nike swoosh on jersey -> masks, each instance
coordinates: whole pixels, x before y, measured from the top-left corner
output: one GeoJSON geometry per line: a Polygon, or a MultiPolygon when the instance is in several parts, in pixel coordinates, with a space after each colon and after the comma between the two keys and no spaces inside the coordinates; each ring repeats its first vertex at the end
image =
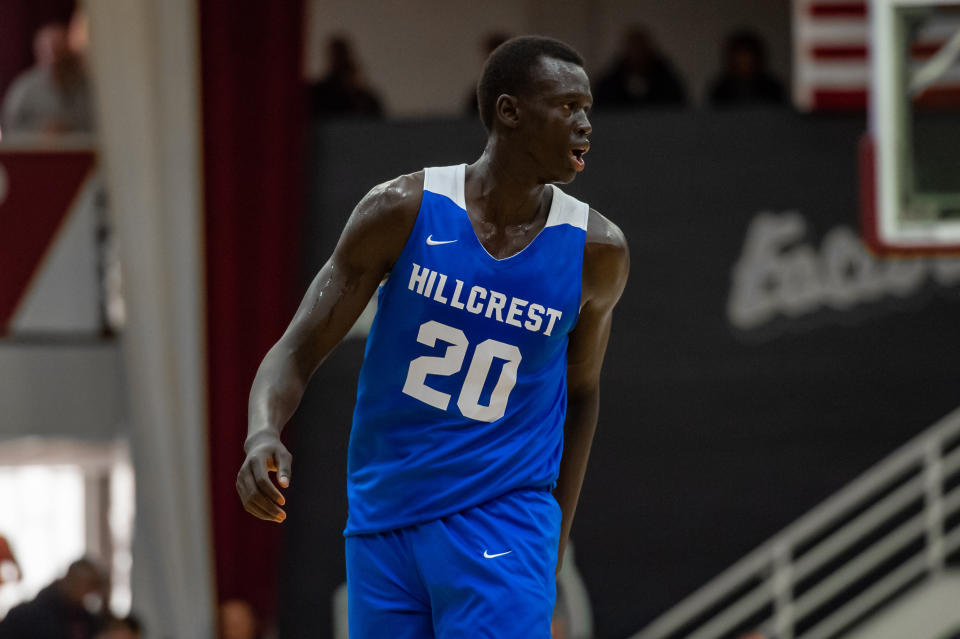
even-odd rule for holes
{"type": "Polygon", "coordinates": [[[483,554],[484,558],[489,559],[498,557],[506,555],[512,553],[512,549],[505,552],[494,554],[489,554],[487,550],[485,549],[483,554]]]}
{"type": "Polygon", "coordinates": [[[432,239],[432,233],[426,240],[427,245],[433,246],[438,245],[447,244],[457,242],[457,239],[452,240],[448,240],[440,241],[432,239]]]}

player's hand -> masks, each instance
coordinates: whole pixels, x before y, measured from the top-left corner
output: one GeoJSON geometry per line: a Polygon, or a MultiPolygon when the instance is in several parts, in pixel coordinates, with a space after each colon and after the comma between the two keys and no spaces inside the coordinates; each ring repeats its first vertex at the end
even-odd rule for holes
{"type": "Polygon", "coordinates": [[[247,440],[245,447],[247,455],[238,474],[236,487],[244,507],[248,512],[263,520],[281,522],[285,520],[287,513],[280,507],[285,505],[285,499],[268,474],[276,472],[280,487],[285,488],[289,485],[292,456],[277,436],[269,433],[261,433],[247,440]]]}

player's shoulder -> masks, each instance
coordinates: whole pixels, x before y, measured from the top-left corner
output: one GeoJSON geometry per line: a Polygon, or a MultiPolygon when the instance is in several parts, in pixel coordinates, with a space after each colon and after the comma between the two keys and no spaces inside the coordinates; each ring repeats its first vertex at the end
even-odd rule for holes
{"type": "Polygon", "coordinates": [[[614,259],[618,256],[627,257],[629,253],[626,237],[620,228],[613,222],[591,207],[588,214],[586,234],[586,250],[593,253],[602,254],[614,259]]]}
{"type": "Polygon", "coordinates": [[[622,230],[613,222],[592,208],[589,210],[584,254],[584,282],[591,296],[610,297],[615,301],[623,290],[629,270],[630,257],[628,243],[622,230]]]}
{"type": "Polygon", "coordinates": [[[348,219],[335,251],[341,258],[352,260],[358,263],[374,260],[382,261],[385,269],[389,269],[401,252],[405,242],[415,224],[422,196],[423,171],[396,177],[373,187],[361,198],[348,219]]]}
{"type": "Polygon", "coordinates": [[[411,211],[415,214],[419,207],[422,197],[424,182],[424,171],[420,170],[412,173],[401,175],[372,187],[361,201],[361,205],[379,210],[395,212],[411,211]]]}
{"type": "Polygon", "coordinates": [[[423,171],[402,175],[374,186],[361,199],[355,208],[347,227],[367,229],[373,232],[393,234],[401,234],[404,238],[414,226],[422,198],[424,175],[423,171]]]}

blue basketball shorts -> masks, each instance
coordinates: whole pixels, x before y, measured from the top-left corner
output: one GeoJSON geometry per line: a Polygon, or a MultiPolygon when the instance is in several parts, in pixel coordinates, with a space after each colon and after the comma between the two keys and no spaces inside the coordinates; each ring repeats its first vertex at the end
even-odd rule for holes
{"type": "Polygon", "coordinates": [[[561,521],[560,507],[548,490],[525,490],[514,492],[487,503],[435,521],[383,533],[347,536],[346,541],[349,634],[351,639],[549,639],[551,618],[556,596],[555,572],[561,521]]]}

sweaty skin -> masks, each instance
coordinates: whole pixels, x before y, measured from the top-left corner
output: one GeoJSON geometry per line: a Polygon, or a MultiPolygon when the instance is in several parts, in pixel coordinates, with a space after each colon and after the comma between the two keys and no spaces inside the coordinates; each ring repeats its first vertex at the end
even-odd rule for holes
{"type": "MultiPolygon", "coordinates": [[[[285,333],[263,358],[250,392],[246,456],[235,484],[246,511],[264,520],[282,522],[286,517],[284,496],[268,475],[275,471],[281,488],[290,485],[292,456],[280,440],[281,430],[297,408],[309,378],[348,331],[400,255],[413,228],[420,206],[424,176],[421,170],[374,187],[355,207],[331,256],[315,277],[285,333]]],[[[484,248],[498,260],[516,254],[529,244],[544,227],[551,203],[550,183],[570,183],[584,164],[572,151],[589,148],[587,137],[592,129],[586,114],[592,102],[587,75],[578,65],[543,56],[535,69],[529,94],[498,97],[495,120],[482,156],[465,170],[465,197],[468,215],[484,248]]],[[[629,255],[625,238],[618,227],[591,208],[584,252],[580,316],[569,338],[567,358],[567,412],[558,482],[554,493],[563,514],[558,558],[562,559],[582,485],[598,416],[600,371],[609,336],[613,309],[624,290],[629,269],[629,255]]]]}

